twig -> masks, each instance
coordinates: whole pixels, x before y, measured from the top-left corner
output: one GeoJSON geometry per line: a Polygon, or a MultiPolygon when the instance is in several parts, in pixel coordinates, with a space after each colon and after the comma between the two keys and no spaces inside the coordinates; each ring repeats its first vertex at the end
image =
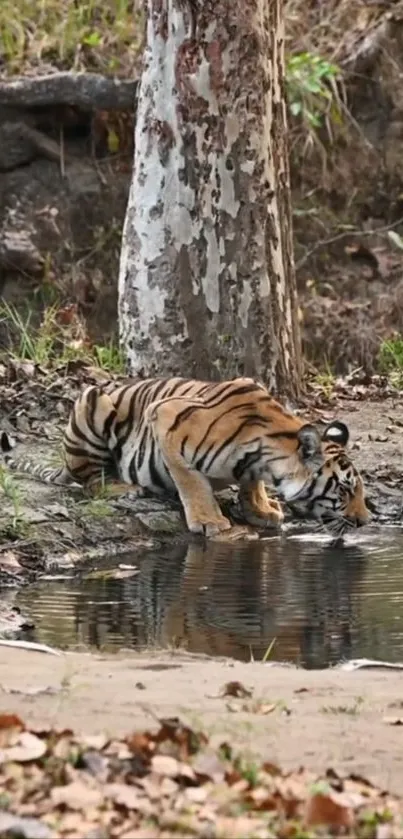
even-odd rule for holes
{"type": "Polygon", "coordinates": [[[386,232],[395,228],[403,223],[403,216],[395,222],[389,225],[387,225],[375,229],[350,231],[352,230],[347,230],[327,239],[321,240],[311,249],[305,253],[301,259],[297,261],[295,266],[296,270],[302,267],[309,258],[318,250],[322,248],[346,237],[361,237],[375,235],[386,232]]]}
{"type": "Polygon", "coordinates": [[[34,651],[46,653],[60,657],[62,653],[46,645],[33,642],[13,640],[6,640],[0,639],[0,646],[6,646],[14,648],[23,649],[30,651],[34,651]]]}

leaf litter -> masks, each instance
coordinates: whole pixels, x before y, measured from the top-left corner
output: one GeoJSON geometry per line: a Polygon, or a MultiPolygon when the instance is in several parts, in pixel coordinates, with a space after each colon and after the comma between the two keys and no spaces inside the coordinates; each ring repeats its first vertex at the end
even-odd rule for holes
{"type": "Polygon", "coordinates": [[[0,714],[0,836],[5,837],[18,836],[30,839],[83,839],[93,837],[128,839],[155,837],[208,837],[220,839],[243,837],[288,839],[329,835],[372,839],[393,839],[401,836],[403,802],[358,776],[340,777],[332,768],[321,777],[302,769],[286,772],[272,762],[251,763],[224,742],[214,750],[205,735],[186,726],[178,718],[160,719],[156,731],[136,731],[121,739],[110,739],[104,734],[84,736],[69,730],[40,729],[30,730],[17,715],[0,714]]]}

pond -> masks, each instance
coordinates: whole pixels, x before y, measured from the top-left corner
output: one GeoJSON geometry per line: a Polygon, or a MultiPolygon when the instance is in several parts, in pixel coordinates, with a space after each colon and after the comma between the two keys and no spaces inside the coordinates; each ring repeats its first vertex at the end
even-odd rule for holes
{"type": "Polygon", "coordinates": [[[401,528],[389,528],[349,536],[344,545],[335,548],[323,535],[295,533],[237,545],[215,543],[182,545],[157,553],[133,553],[70,576],[45,577],[19,593],[16,603],[35,624],[34,640],[67,649],[137,650],[178,647],[212,656],[230,656],[244,661],[265,659],[287,661],[309,668],[324,668],[346,659],[366,657],[403,662],[403,533],[401,528]]]}

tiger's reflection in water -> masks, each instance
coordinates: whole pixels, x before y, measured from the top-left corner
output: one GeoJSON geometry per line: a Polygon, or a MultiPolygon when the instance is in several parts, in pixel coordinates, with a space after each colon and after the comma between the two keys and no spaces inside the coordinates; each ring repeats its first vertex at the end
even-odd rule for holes
{"type": "Polygon", "coordinates": [[[353,654],[353,625],[359,622],[360,598],[357,593],[367,565],[367,555],[357,547],[336,548],[306,540],[275,537],[269,540],[232,545],[215,542],[177,546],[168,551],[121,558],[124,564],[137,563],[138,573],[123,579],[95,576],[84,570],[82,575],[66,581],[48,580],[26,588],[19,593],[17,605],[35,621],[37,640],[65,647],[88,646],[115,650],[123,647],[141,649],[181,647],[190,651],[215,656],[228,656],[246,661],[262,659],[271,642],[276,639],[269,658],[297,663],[306,667],[325,667],[353,654]]]}
{"type": "Polygon", "coordinates": [[[364,573],[366,565],[366,554],[357,547],[347,549],[309,544],[298,541],[274,539],[236,547],[211,543],[206,547],[191,543],[182,560],[178,557],[157,557],[147,561],[139,576],[139,593],[145,644],[163,647],[177,645],[194,652],[217,656],[228,656],[242,660],[261,660],[275,637],[271,658],[300,664],[306,667],[325,667],[342,659],[351,657],[354,589],[364,573]]]}

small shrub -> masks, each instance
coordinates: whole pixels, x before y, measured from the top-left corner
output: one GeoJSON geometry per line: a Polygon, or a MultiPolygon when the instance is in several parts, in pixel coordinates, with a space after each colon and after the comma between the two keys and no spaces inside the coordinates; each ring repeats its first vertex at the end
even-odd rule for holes
{"type": "Polygon", "coordinates": [[[295,117],[299,117],[310,134],[315,133],[322,127],[326,127],[330,134],[331,124],[340,124],[342,120],[342,102],[340,96],[341,73],[337,65],[330,62],[324,58],[309,52],[301,52],[289,56],[286,63],[286,79],[288,103],[291,114],[295,117]]]}

